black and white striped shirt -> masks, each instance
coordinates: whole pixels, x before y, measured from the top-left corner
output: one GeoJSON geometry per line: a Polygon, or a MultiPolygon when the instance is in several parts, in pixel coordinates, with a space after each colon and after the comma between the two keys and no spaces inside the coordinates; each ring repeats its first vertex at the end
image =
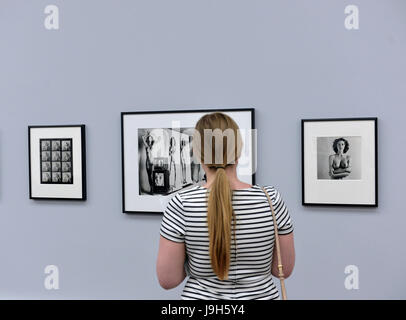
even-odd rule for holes
{"type": "MultiPolygon", "coordinates": [[[[254,184],[251,188],[233,190],[232,204],[236,220],[236,245],[231,241],[231,254],[229,276],[228,280],[220,280],[212,270],[209,253],[209,243],[207,223],[207,199],[210,190],[200,186],[196,186],[179,192],[172,197],[164,213],[161,224],[160,233],[164,238],[172,241],[185,243],[186,257],[185,267],[189,277],[182,293],[181,298],[185,300],[204,299],[220,299],[224,300],[239,299],[279,299],[279,294],[272,277],[271,271],[274,243],[274,227],[272,215],[267,198],[260,186],[254,184]]],[[[278,190],[272,186],[265,187],[271,198],[276,217],[279,235],[287,234],[293,231],[293,225],[287,208],[278,190]]]]}

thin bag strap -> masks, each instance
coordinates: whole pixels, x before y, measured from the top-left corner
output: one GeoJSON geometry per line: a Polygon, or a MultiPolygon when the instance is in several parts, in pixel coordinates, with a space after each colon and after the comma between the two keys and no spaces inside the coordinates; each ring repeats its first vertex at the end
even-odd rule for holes
{"type": "Polygon", "coordinates": [[[282,263],[280,251],[279,240],[278,230],[276,218],[271,199],[268,193],[264,187],[262,187],[262,189],[266,195],[270,206],[273,218],[274,225],[275,239],[277,254],[278,264],[279,276],[282,294],[282,298],[283,300],[287,300],[286,289],[284,282],[283,266],[282,263]]]}

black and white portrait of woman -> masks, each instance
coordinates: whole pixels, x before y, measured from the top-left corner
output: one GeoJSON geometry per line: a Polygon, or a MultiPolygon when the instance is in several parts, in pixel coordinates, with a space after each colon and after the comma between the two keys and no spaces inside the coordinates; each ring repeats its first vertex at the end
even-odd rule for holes
{"type": "Polygon", "coordinates": [[[335,153],[329,156],[329,174],[332,179],[343,179],[347,177],[351,172],[351,156],[347,153],[349,149],[349,143],[346,139],[342,138],[338,138],[334,140],[332,147],[335,153]]]}
{"type": "Polygon", "coordinates": [[[145,166],[147,173],[149,188],[149,193],[152,194],[153,192],[153,172],[152,174],[153,166],[153,161],[152,150],[154,146],[160,140],[160,136],[159,135],[156,139],[149,133],[151,132],[147,130],[145,134],[141,136],[143,144],[143,146],[145,149],[146,158],[145,159],[145,166]]]}
{"type": "Polygon", "coordinates": [[[318,179],[343,180],[356,180],[361,179],[361,137],[317,137],[317,157],[318,161],[317,165],[318,175],[318,179]]]}
{"type": "MultiPolygon", "coordinates": [[[[204,180],[202,176],[201,175],[202,171],[204,174],[202,167],[201,169],[201,165],[195,157],[194,158],[193,148],[190,148],[191,169],[192,180],[196,183],[197,183],[202,180],[204,180]]],[[[188,143],[191,145],[191,142],[188,143]]]]}

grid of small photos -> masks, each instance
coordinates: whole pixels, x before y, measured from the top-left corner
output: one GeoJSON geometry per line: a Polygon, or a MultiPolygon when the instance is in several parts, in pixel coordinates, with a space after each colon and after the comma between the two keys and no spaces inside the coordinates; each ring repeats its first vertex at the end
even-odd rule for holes
{"type": "Polygon", "coordinates": [[[41,175],[41,184],[73,184],[72,155],[72,138],[59,138],[53,139],[40,139],[40,147],[41,153],[40,157],[41,175]]]}

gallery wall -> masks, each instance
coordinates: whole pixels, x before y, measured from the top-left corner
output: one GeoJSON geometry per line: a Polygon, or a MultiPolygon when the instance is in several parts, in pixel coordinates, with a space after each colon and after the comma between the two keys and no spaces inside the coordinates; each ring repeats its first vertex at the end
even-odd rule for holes
{"type": "Polygon", "coordinates": [[[405,157],[406,43],[406,1],[353,0],[359,9],[359,30],[347,30],[344,26],[346,2],[317,0],[271,1],[250,0],[198,1],[179,0],[129,1],[63,0],[43,1],[2,0],[0,7],[0,219],[0,299],[179,299],[183,285],[167,292],[159,286],[155,271],[161,215],[125,215],[121,207],[121,161],[120,112],[125,111],[253,107],[256,111],[256,126],[258,130],[258,184],[271,184],[279,188],[289,209],[295,228],[296,267],[286,282],[290,299],[406,299],[406,255],[404,227],[406,220],[403,197],[406,183],[403,161],[405,157]],[[300,122],[301,118],[379,117],[379,208],[303,207],[301,203],[301,155],[300,122]],[[86,124],[87,202],[29,200],[27,125],[51,125],[56,124],[86,124]],[[59,30],[46,30],[44,9],[49,3],[59,7],[59,30]],[[46,265],[57,265],[59,272],[59,290],[47,290],[44,286],[46,265]],[[359,290],[347,290],[344,285],[347,265],[356,265],[359,271],[359,290]]]}

